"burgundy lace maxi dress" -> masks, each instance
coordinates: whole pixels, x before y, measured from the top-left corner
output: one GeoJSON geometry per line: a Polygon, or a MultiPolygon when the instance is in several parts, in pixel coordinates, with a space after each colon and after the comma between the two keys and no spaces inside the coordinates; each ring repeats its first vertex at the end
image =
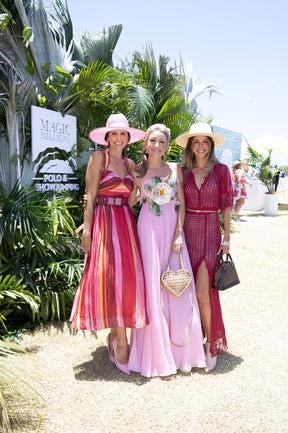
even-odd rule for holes
{"type": "Polygon", "coordinates": [[[206,177],[200,188],[197,187],[194,175],[191,171],[188,173],[184,173],[184,188],[186,207],[186,211],[184,227],[185,237],[194,275],[196,277],[200,264],[205,261],[209,276],[211,313],[211,324],[210,351],[213,357],[220,352],[227,349],[227,344],[224,325],[222,317],[219,295],[217,290],[212,289],[212,281],[217,260],[217,253],[220,247],[221,241],[221,234],[219,218],[219,210],[223,211],[226,207],[233,208],[233,187],[229,168],[225,165],[217,162],[206,177]]]}

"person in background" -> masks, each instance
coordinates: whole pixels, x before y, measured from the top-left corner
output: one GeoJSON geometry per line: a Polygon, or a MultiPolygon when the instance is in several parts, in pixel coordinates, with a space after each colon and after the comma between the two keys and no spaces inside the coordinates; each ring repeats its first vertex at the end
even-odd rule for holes
{"type": "Polygon", "coordinates": [[[234,183],[234,196],[235,206],[234,208],[236,216],[236,222],[240,219],[239,215],[240,211],[244,204],[247,197],[247,185],[250,184],[247,177],[246,173],[244,169],[243,164],[240,160],[236,160],[233,164],[232,174],[234,183]]]}
{"type": "Polygon", "coordinates": [[[275,165],[274,175],[273,177],[274,191],[277,192],[277,190],[279,182],[280,174],[281,172],[277,165],[275,165]]]}
{"type": "Polygon", "coordinates": [[[89,160],[86,173],[86,205],[84,215],[84,227],[82,239],[82,245],[85,255],[85,265],[79,287],[74,300],[71,316],[72,327],[77,329],[100,330],[106,328],[111,328],[111,332],[107,339],[109,359],[124,373],[129,373],[127,363],[129,355],[126,328],[141,328],[148,324],[146,309],[145,281],[139,242],[134,216],[129,206],[128,200],[134,187],[134,178],[132,173],[134,164],[123,156],[123,150],[125,146],[143,139],[145,132],[130,127],[126,118],[122,113],[110,114],[105,127],[95,129],[89,133],[90,139],[107,147],[104,151],[96,150],[89,160]]]}
{"type": "Polygon", "coordinates": [[[196,289],[202,323],[206,339],[206,362],[208,371],[213,370],[216,366],[218,354],[227,349],[227,343],[218,291],[211,287],[219,253],[227,254],[230,249],[230,215],[233,204],[233,187],[229,167],[217,161],[214,151],[215,147],[225,142],[224,135],[212,132],[211,126],[206,123],[196,123],[191,126],[189,132],[182,134],[176,138],[176,143],[185,149],[183,167],[184,189],[186,208],[184,228],[184,233],[196,283],[196,289]],[[223,217],[224,227],[222,239],[219,216],[219,211],[223,217]]]}

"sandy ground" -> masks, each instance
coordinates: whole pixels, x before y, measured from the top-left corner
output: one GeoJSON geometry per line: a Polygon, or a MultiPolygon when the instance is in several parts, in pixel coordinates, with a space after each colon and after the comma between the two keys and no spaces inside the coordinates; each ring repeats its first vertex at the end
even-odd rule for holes
{"type": "MultiPolygon", "coordinates": [[[[288,293],[288,211],[282,211],[277,218],[265,217],[259,214],[245,216],[245,220],[234,225],[235,231],[232,236],[232,255],[240,275],[241,284],[222,293],[221,299],[228,340],[229,351],[220,357],[217,368],[213,373],[208,374],[198,371],[187,374],[179,374],[169,382],[157,378],[148,380],[136,374],[129,376],[122,374],[109,362],[105,345],[106,331],[99,333],[97,339],[88,333],[79,333],[75,336],[71,335],[66,324],[62,330],[54,327],[25,336],[23,344],[35,350],[20,358],[23,371],[23,377],[30,381],[44,398],[45,402],[35,401],[31,406],[31,413],[36,410],[40,425],[39,432],[52,433],[140,433],[144,432],[163,433],[283,433],[288,431],[288,374],[287,315],[288,293]]],[[[23,422],[21,433],[38,431],[36,420],[30,428],[23,422]]],[[[22,410],[26,410],[23,402],[22,410]]]]}

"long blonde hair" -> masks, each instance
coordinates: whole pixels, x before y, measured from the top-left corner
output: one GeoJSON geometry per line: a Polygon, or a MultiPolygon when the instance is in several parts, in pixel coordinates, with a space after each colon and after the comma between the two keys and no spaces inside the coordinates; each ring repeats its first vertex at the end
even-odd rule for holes
{"type": "Polygon", "coordinates": [[[141,178],[145,176],[148,170],[148,159],[146,151],[147,142],[152,132],[158,131],[162,133],[166,136],[168,144],[169,146],[170,138],[170,129],[165,126],[167,125],[157,123],[152,125],[147,129],[142,150],[141,158],[141,162],[137,165],[135,169],[138,174],[138,177],[141,178]]]}
{"type": "MultiPolygon", "coordinates": [[[[182,166],[185,171],[191,171],[196,165],[196,158],[194,153],[192,150],[192,140],[196,137],[190,137],[187,143],[183,156],[183,164],[182,166]]],[[[214,152],[215,146],[213,139],[211,137],[207,136],[208,141],[209,139],[210,147],[210,152],[208,156],[208,162],[211,162],[215,163],[219,162],[216,157],[214,152]]]]}

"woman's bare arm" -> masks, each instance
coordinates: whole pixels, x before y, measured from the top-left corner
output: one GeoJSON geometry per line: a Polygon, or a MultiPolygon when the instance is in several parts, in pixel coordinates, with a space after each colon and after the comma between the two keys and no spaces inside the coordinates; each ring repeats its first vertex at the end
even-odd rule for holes
{"type": "Polygon", "coordinates": [[[221,244],[218,254],[221,252],[222,249],[223,254],[227,254],[229,252],[230,248],[230,235],[231,227],[230,229],[231,223],[231,211],[229,207],[226,207],[222,212],[223,219],[224,225],[223,242],[225,243],[226,241],[226,246],[225,244],[223,245],[221,244]]]}
{"type": "Polygon", "coordinates": [[[183,187],[183,176],[182,169],[178,164],[177,167],[177,191],[179,207],[178,208],[177,218],[177,222],[174,235],[173,250],[173,251],[177,253],[181,252],[182,248],[183,240],[182,236],[183,228],[185,217],[185,199],[183,187]]]}
{"type": "Polygon", "coordinates": [[[131,208],[136,204],[138,200],[139,190],[139,186],[138,179],[136,178],[134,183],[134,187],[132,192],[129,198],[129,205],[131,208]]]}
{"type": "Polygon", "coordinates": [[[96,151],[90,158],[87,166],[85,182],[86,186],[86,193],[87,201],[84,213],[84,227],[82,241],[82,247],[86,255],[90,252],[91,244],[91,239],[92,223],[95,204],[99,180],[102,171],[104,154],[100,151],[96,151]]]}

